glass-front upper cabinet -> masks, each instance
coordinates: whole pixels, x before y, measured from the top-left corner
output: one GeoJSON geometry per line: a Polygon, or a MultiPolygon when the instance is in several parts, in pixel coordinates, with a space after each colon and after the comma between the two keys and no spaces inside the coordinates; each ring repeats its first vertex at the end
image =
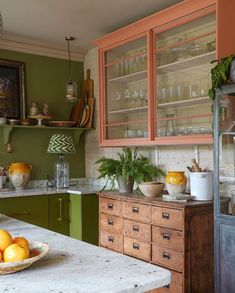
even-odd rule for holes
{"type": "Polygon", "coordinates": [[[122,45],[109,49],[102,54],[103,72],[102,71],[103,78],[102,95],[104,99],[102,107],[103,111],[101,119],[103,119],[103,127],[102,132],[104,140],[121,140],[145,139],[145,141],[149,134],[148,123],[148,89],[147,56],[147,36],[146,35],[122,45]]]}
{"type": "Polygon", "coordinates": [[[169,26],[165,29],[155,30],[155,66],[156,70],[155,91],[156,102],[155,121],[155,136],[157,141],[169,141],[182,142],[182,135],[185,142],[198,142],[202,139],[206,141],[212,140],[212,114],[211,107],[212,103],[208,95],[208,90],[210,87],[210,79],[211,61],[216,59],[216,31],[215,14],[212,13],[188,22],[183,21],[169,26]]]}
{"type": "Polygon", "coordinates": [[[217,215],[229,215],[235,217],[235,85],[231,85],[229,86],[225,86],[220,90],[217,91],[217,95],[215,105],[215,134],[214,132],[215,147],[214,152],[215,156],[214,161],[215,165],[216,187],[215,185],[216,197],[216,203],[217,207],[216,209],[217,215]]]}

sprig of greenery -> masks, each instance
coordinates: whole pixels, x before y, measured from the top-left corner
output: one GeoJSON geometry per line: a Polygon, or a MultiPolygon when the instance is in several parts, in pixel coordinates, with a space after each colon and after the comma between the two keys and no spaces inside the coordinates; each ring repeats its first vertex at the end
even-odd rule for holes
{"type": "Polygon", "coordinates": [[[235,56],[234,55],[230,55],[229,57],[223,58],[219,60],[215,60],[210,63],[218,62],[217,63],[211,70],[211,79],[212,85],[208,92],[209,97],[210,97],[213,101],[215,97],[215,90],[225,84],[228,83],[229,79],[230,69],[231,64],[235,56]]]}
{"type": "MultiPolygon", "coordinates": [[[[112,187],[114,187],[114,182],[117,177],[121,176],[127,180],[131,177],[134,178],[135,182],[139,184],[144,181],[150,181],[154,178],[160,178],[161,176],[165,176],[165,172],[162,169],[155,166],[149,162],[148,158],[138,154],[138,149],[136,148],[132,149],[128,147],[124,147],[121,153],[118,153],[118,159],[115,159],[103,157],[97,160],[95,163],[100,164],[98,170],[100,174],[98,178],[106,178],[112,182],[112,187]]],[[[106,183],[105,187],[107,185],[107,181],[106,183]]]]}

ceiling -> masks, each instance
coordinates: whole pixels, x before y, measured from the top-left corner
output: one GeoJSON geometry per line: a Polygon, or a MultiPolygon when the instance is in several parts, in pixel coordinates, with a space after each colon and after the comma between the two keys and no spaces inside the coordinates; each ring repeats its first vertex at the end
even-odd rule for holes
{"type": "Polygon", "coordinates": [[[56,44],[60,46],[66,45],[65,36],[72,36],[77,39],[71,44],[74,48],[87,50],[93,46],[91,42],[95,39],[122,27],[174,4],[182,1],[180,0],[19,0],[0,0],[0,9],[3,20],[3,37],[12,38],[21,38],[26,40],[37,41],[56,44]]]}

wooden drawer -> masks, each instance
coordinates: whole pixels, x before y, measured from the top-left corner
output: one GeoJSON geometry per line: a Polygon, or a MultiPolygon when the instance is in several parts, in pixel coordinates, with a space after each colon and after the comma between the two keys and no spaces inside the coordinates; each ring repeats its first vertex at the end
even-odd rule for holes
{"type": "Polygon", "coordinates": [[[183,277],[181,273],[176,273],[178,272],[171,271],[171,280],[170,284],[166,286],[163,288],[155,289],[147,292],[150,293],[183,293],[183,277]]]}
{"type": "Polygon", "coordinates": [[[100,200],[99,205],[100,203],[100,212],[105,213],[112,215],[121,216],[122,218],[122,201],[114,199],[104,198],[101,197],[100,200]]]}
{"type": "Polygon", "coordinates": [[[175,230],[156,226],[152,226],[152,242],[161,246],[175,250],[181,252],[183,251],[183,233],[180,231],[175,230]]]}
{"type": "Polygon", "coordinates": [[[152,206],[152,224],[154,224],[160,226],[171,228],[179,230],[183,230],[183,212],[182,210],[174,209],[169,208],[152,206]]]}
{"type": "Polygon", "coordinates": [[[174,269],[181,272],[183,271],[183,268],[184,258],[182,253],[175,251],[171,249],[166,248],[153,244],[152,245],[152,262],[159,265],[163,266],[167,268],[174,269]]]}
{"type": "Polygon", "coordinates": [[[132,238],[139,239],[145,242],[151,242],[151,228],[150,224],[146,224],[129,220],[124,219],[124,236],[130,237],[132,238]]]}
{"type": "Polygon", "coordinates": [[[123,236],[111,233],[105,231],[101,231],[100,236],[100,245],[107,248],[111,249],[118,252],[123,252],[123,236]]]}
{"type": "Polygon", "coordinates": [[[139,221],[147,223],[150,223],[150,206],[148,205],[130,202],[124,202],[123,211],[123,216],[128,219],[134,220],[135,221],[139,221]]]}
{"type": "Polygon", "coordinates": [[[123,230],[123,218],[107,214],[100,214],[100,227],[101,231],[105,231],[110,232],[116,234],[121,234],[122,236],[123,230]]]}
{"type": "Polygon", "coordinates": [[[151,244],[149,243],[144,242],[137,240],[139,239],[134,239],[126,237],[124,237],[124,253],[128,255],[132,256],[148,261],[151,259],[151,244]]]}

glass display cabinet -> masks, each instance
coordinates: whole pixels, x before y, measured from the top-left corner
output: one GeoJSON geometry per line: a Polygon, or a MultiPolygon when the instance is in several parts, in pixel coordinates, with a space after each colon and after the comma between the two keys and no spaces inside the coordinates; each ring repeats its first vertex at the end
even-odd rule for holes
{"type": "Polygon", "coordinates": [[[216,97],[214,103],[214,188],[215,196],[214,205],[215,227],[215,267],[216,293],[222,293],[235,292],[235,209],[235,84],[224,86],[216,91],[216,97]]]}
{"type": "Polygon", "coordinates": [[[215,13],[209,14],[185,23],[180,21],[178,25],[174,24],[168,25],[168,30],[166,27],[155,30],[155,51],[156,73],[156,131],[155,133],[158,138],[167,137],[179,137],[186,136],[187,141],[190,136],[193,140],[197,136],[207,138],[211,138],[212,130],[212,118],[211,107],[212,103],[208,95],[208,90],[211,86],[210,77],[211,61],[216,59],[216,30],[215,13]]]}

